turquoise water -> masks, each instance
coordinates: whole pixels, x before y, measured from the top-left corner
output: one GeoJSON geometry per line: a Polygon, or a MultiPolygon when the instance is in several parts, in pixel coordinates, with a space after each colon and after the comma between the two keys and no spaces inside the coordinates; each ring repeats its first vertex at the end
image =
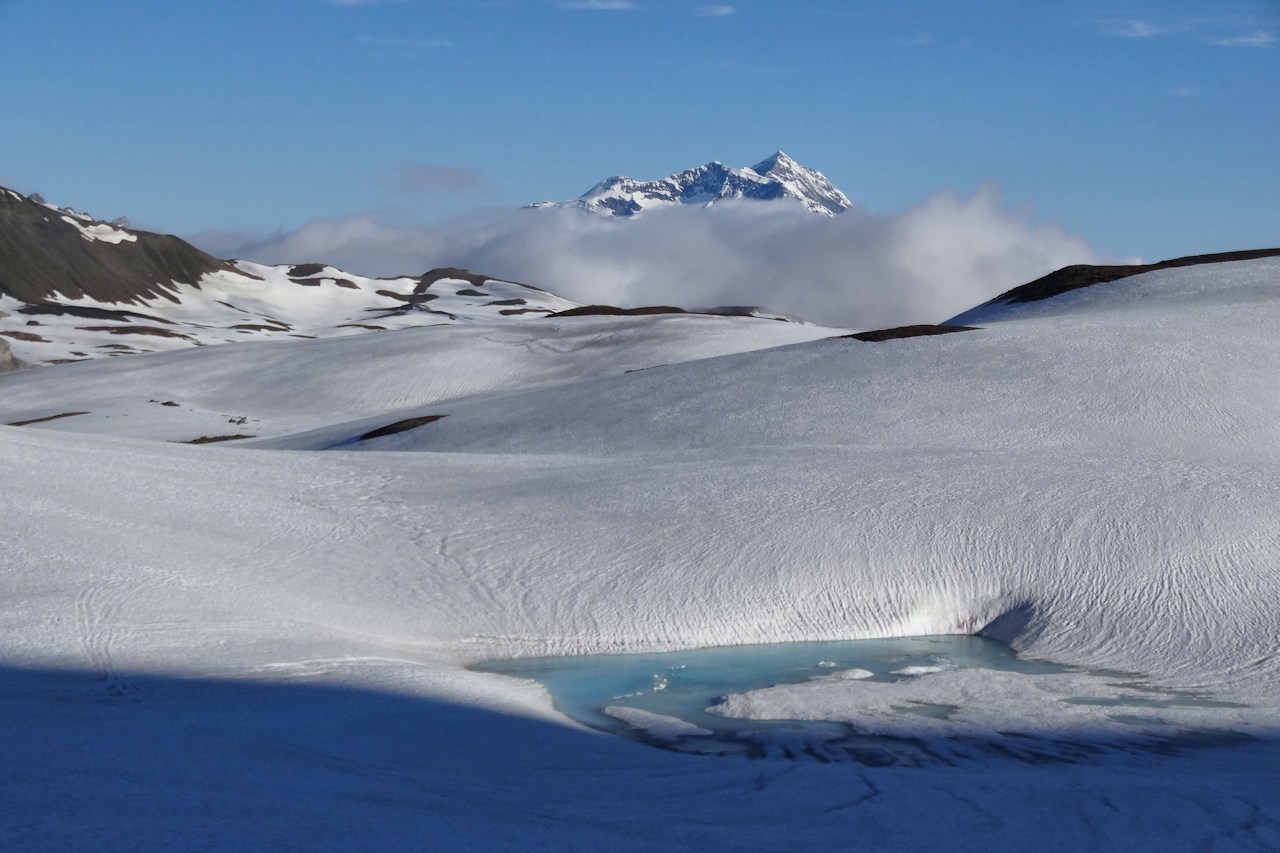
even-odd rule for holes
{"type": "MultiPolygon", "coordinates": [[[[1000,642],[968,635],[952,635],[848,641],[788,643],[696,649],[663,653],[552,657],[487,661],[472,668],[482,671],[537,680],[546,687],[559,711],[590,727],[664,748],[704,754],[742,754],[752,757],[810,757],[825,761],[853,760],[872,765],[933,763],[953,760],[956,754],[993,751],[1031,760],[1075,760],[1095,754],[1094,745],[1018,737],[1001,744],[977,744],[860,734],[854,726],[841,722],[737,719],[706,712],[725,695],[803,681],[855,668],[870,672],[865,681],[893,682],[912,677],[909,668],[942,669],[972,668],[1042,675],[1084,671],[1050,662],[1021,658],[1000,642]],[[703,731],[656,731],[605,713],[611,706],[662,715],[703,731]]],[[[1131,698],[1070,697],[1067,702],[1141,709],[1144,713],[1116,713],[1114,721],[1138,728],[1152,723],[1151,710],[1160,708],[1233,707],[1201,696],[1152,687],[1135,674],[1107,673],[1107,682],[1135,691],[1131,698]]],[[[945,720],[959,709],[954,706],[916,702],[895,709],[903,713],[945,720]]],[[[1174,746],[1168,738],[1135,738],[1164,753],[1174,746]]],[[[1185,745],[1192,745],[1200,733],[1187,733],[1185,745]]],[[[1221,742],[1224,732],[1203,732],[1221,742]]]]}

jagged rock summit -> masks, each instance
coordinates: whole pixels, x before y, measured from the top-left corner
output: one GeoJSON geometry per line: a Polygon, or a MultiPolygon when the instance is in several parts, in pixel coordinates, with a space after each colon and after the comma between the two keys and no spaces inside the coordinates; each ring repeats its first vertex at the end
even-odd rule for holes
{"type": "Polygon", "coordinates": [[[628,218],[649,208],[677,205],[709,205],[724,199],[746,199],[758,201],[794,200],[800,202],[811,212],[827,216],[834,216],[853,207],[849,199],[820,172],[801,165],[783,152],[779,151],[751,167],[733,168],[714,161],[656,181],[639,181],[622,175],[606,179],[577,199],[565,202],[542,202],[532,207],[576,207],[590,212],[628,218]]]}

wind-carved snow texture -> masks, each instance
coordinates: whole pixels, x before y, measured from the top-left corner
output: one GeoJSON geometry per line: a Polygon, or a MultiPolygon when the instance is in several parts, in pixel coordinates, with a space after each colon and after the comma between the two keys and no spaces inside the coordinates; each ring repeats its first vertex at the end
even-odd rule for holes
{"type": "Polygon", "coordinates": [[[745,720],[829,721],[848,725],[857,736],[909,742],[919,753],[915,761],[950,761],[1001,756],[1031,760],[1094,761],[1114,750],[1128,753],[1177,751],[1247,741],[1251,737],[1235,728],[1251,716],[1246,707],[1193,692],[1159,688],[1140,677],[1114,672],[1028,673],[978,669],[941,668],[901,674],[910,676],[890,683],[845,677],[841,674],[726,696],[707,712],[745,720]]]}
{"type": "MultiPolygon", "coordinates": [[[[1,429],[0,659],[6,668],[0,734],[12,774],[0,790],[5,845],[16,848],[215,846],[432,848],[957,847],[1280,848],[1277,729],[1280,712],[1280,527],[1280,338],[1280,261],[1272,259],[1164,270],[1013,307],[961,334],[884,341],[820,340],[609,375],[591,366],[617,355],[619,329],[656,330],[679,340],[683,318],[579,318],[562,326],[575,345],[546,358],[546,381],[507,379],[515,354],[473,366],[483,391],[402,403],[403,384],[354,367],[422,335],[491,336],[482,349],[534,352],[560,343],[475,326],[110,359],[0,376],[0,406],[24,398],[3,422],[82,411],[70,389],[121,383],[113,417],[96,421],[97,434],[60,432],[90,414],[1,429]],[[982,760],[903,771],[843,765],[702,759],[602,736],[567,722],[534,683],[465,670],[472,661],[509,656],[668,649],[757,642],[984,632],[1029,655],[1083,667],[1117,669],[1243,707],[1204,711],[1251,741],[1182,755],[1135,754],[1051,767],[982,760]],[[273,446],[376,452],[288,452],[130,440],[130,420],[185,411],[172,378],[205,365],[224,380],[262,360],[228,417],[270,410],[303,374],[334,400],[364,398],[378,422],[317,401],[303,434],[272,438],[273,446]],[[447,416],[419,428],[358,442],[376,426],[439,413],[447,416]],[[278,350],[295,347],[308,366],[279,370],[278,350]]],[[[1002,687],[1008,706],[975,706],[974,727],[1019,720],[1036,683],[1002,687]]],[[[920,675],[913,700],[943,700],[977,688],[946,672],[920,675]]],[[[695,342],[713,319],[785,327],[751,318],[705,318],[683,329],[695,342]]],[[[399,351],[427,374],[433,361],[399,351]]]]}
{"type": "Polygon", "coordinates": [[[779,150],[765,160],[750,167],[732,168],[716,161],[655,181],[642,181],[620,176],[606,179],[577,199],[569,202],[543,202],[533,207],[573,206],[589,212],[627,218],[650,208],[675,205],[708,205],[724,199],[745,199],[757,201],[774,201],[784,199],[801,203],[807,211],[832,217],[853,207],[848,198],[821,173],[801,165],[779,150]]]}

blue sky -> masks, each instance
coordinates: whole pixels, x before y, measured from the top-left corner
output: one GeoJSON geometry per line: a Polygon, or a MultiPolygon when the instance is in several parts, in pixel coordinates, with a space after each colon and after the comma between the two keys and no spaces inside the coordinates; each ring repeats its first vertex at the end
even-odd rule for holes
{"type": "Polygon", "coordinates": [[[263,233],[297,228],[312,220],[369,214],[396,223],[430,223],[471,211],[575,196],[613,173],[652,179],[712,159],[745,166],[780,148],[824,173],[871,212],[899,211],[947,188],[970,194],[987,181],[1003,189],[1002,203],[1082,237],[1101,255],[1158,257],[1280,244],[1280,3],[1270,0],[1132,2],[733,0],[725,4],[663,0],[274,0],[170,1],[0,0],[0,79],[4,80],[2,183],[107,217],[125,214],[137,225],[183,234],[212,230],[263,233]]]}

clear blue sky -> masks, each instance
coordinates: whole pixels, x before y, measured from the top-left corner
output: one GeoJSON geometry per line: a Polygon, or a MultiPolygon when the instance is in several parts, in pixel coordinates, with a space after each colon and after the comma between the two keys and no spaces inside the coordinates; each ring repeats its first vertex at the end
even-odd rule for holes
{"type": "Polygon", "coordinates": [[[409,222],[430,222],[471,209],[573,197],[613,173],[651,179],[712,159],[745,166],[780,148],[825,173],[852,198],[876,213],[899,210],[947,186],[969,193],[985,179],[1003,186],[1007,200],[1084,237],[1101,253],[1146,257],[1280,244],[1280,2],[1273,0],[938,1],[902,0],[728,0],[726,4],[664,0],[182,0],[0,0],[1,183],[107,217],[126,214],[138,225],[184,234],[211,229],[265,231],[370,211],[409,222]]]}

